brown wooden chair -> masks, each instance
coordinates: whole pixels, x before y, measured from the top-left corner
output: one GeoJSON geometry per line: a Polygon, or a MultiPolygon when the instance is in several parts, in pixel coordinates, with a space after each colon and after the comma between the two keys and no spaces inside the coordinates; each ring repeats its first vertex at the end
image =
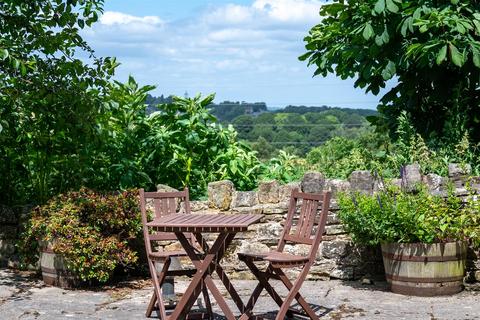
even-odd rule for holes
{"type": "Polygon", "coordinates": [[[277,248],[273,252],[259,254],[243,253],[238,254],[240,260],[246,263],[259,282],[248,301],[245,312],[241,319],[255,318],[252,313],[255,304],[264,288],[278,305],[280,309],[276,317],[277,320],[283,319],[287,316],[292,317],[294,313],[315,319],[319,318],[301,295],[299,291],[315,259],[324,231],[330,203],[331,193],[315,194],[301,193],[296,189],[292,191],[288,212],[284,226],[277,248]],[[286,243],[294,245],[310,245],[308,255],[295,255],[284,251],[286,243]],[[269,279],[276,279],[281,281],[289,291],[284,301],[269,283],[269,279]],[[297,267],[301,269],[300,273],[293,284],[281,269],[297,267]],[[261,271],[255,263],[260,261],[269,263],[265,271],[261,271]],[[304,312],[289,307],[295,298],[304,312]],[[299,200],[301,200],[300,210],[296,210],[299,200]],[[321,202],[321,210],[317,209],[321,202]]]}
{"type": "MultiPolygon", "coordinates": [[[[158,308],[160,320],[167,320],[166,308],[162,296],[161,288],[167,276],[193,276],[196,271],[193,267],[179,270],[169,270],[172,257],[188,257],[185,251],[181,250],[173,251],[159,251],[155,244],[162,241],[173,241],[178,239],[174,233],[158,232],[148,227],[147,224],[150,220],[150,216],[154,219],[173,213],[181,213],[190,214],[189,192],[186,187],[184,191],[176,192],[145,192],[143,188],[139,190],[140,196],[140,204],[142,220],[144,238],[148,264],[154,287],[154,291],[146,312],[146,316],[150,317],[154,309],[158,308]],[[147,202],[152,200],[153,208],[153,215],[150,215],[147,209],[147,202]]],[[[212,318],[212,311],[207,289],[203,288],[203,294],[207,310],[207,314],[202,313],[202,318],[212,318]]],[[[195,241],[191,234],[186,235],[189,240],[195,241]]]]}

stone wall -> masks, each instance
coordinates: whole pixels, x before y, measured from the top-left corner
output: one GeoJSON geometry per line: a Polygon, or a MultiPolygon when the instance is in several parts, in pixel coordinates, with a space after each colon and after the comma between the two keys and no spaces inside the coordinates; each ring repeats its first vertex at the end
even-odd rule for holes
{"type": "MultiPolygon", "coordinates": [[[[328,190],[332,191],[333,197],[329,214],[327,219],[326,232],[317,254],[317,259],[308,276],[312,279],[357,279],[365,275],[372,276],[381,276],[383,272],[383,264],[379,250],[353,245],[340,222],[337,215],[338,209],[336,194],[340,191],[354,190],[366,193],[372,193],[383,187],[383,181],[374,177],[369,171],[354,171],[347,180],[327,179],[319,172],[307,172],[301,181],[283,185],[276,181],[261,182],[257,191],[236,191],[232,182],[228,181],[213,182],[208,185],[208,200],[191,202],[192,213],[217,214],[252,213],[261,214],[265,216],[262,222],[252,226],[249,232],[238,234],[224,260],[225,269],[234,277],[245,278],[252,277],[246,266],[237,259],[237,252],[266,252],[276,247],[287,211],[291,190],[295,188],[312,193],[328,190]]],[[[468,194],[464,184],[469,180],[473,188],[480,191],[480,177],[470,177],[470,166],[449,165],[449,177],[442,177],[434,174],[422,175],[418,164],[405,166],[402,172],[402,179],[396,179],[391,182],[412,190],[420,183],[424,183],[433,194],[445,195],[449,180],[455,185],[456,193],[463,198],[468,194]]],[[[18,234],[20,212],[0,205],[0,266],[15,266],[15,240],[18,234]]],[[[469,250],[467,267],[467,279],[480,281],[480,251],[469,250]]],[[[286,249],[292,253],[301,253],[306,248],[287,246],[286,249]]],[[[180,245],[177,243],[166,244],[166,250],[175,249],[180,245]]],[[[172,188],[159,184],[158,191],[168,191],[172,188]]]]}
{"type": "MultiPolygon", "coordinates": [[[[329,214],[327,220],[326,233],[320,246],[315,264],[312,268],[310,274],[311,279],[329,278],[346,279],[357,279],[363,276],[381,276],[383,272],[383,265],[380,250],[353,245],[340,222],[337,215],[338,209],[336,194],[340,191],[358,191],[366,193],[373,193],[383,187],[383,181],[375,177],[368,171],[354,171],[347,180],[333,179],[327,179],[319,172],[307,172],[300,182],[283,185],[276,181],[261,182],[257,191],[236,191],[231,181],[221,181],[210,183],[208,187],[208,201],[192,201],[192,212],[197,213],[214,213],[218,214],[253,213],[266,215],[262,222],[251,227],[251,231],[237,236],[231,250],[226,256],[224,263],[227,269],[236,277],[249,277],[249,272],[245,265],[236,258],[236,252],[265,252],[276,247],[282,228],[281,223],[286,217],[291,190],[297,188],[305,192],[313,193],[325,190],[332,191],[333,197],[329,214]]],[[[442,177],[434,174],[422,175],[418,164],[413,164],[405,167],[402,171],[402,179],[396,179],[391,182],[400,185],[409,190],[414,190],[420,183],[424,183],[432,193],[439,195],[446,194],[449,181],[453,183],[459,196],[463,197],[468,194],[465,186],[467,180],[471,181],[472,187],[480,191],[480,178],[470,177],[470,166],[463,167],[455,164],[449,164],[449,177],[442,177]]],[[[467,278],[471,280],[480,280],[480,253],[470,249],[468,263],[467,278]]],[[[286,250],[292,253],[302,253],[302,248],[287,246],[286,250]]]]}

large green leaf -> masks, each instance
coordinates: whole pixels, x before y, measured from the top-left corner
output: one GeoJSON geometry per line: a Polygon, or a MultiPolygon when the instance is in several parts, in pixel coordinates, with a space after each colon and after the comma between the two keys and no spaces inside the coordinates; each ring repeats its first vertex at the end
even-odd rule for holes
{"type": "Polygon", "coordinates": [[[383,13],[385,9],[385,0],[378,0],[375,5],[374,8],[375,12],[379,13],[383,13]]]}
{"type": "Polygon", "coordinates": [[[460,52],[455,45],[451,44],[449,44],[450,54],[450,56],[452,63],[459,67],[463,66],[464,62],[464,55],[461,53],[460,52]]]}
{"type": "Polygon", "coordinates": [[[364,39],[367,40],[368,40],[374,35],[374,31],[372,25],[369,23],[367,23],[364,28],[363,34],[362,34],[364,39]]]}
{"type": "Polygon", "coordinates": [[[388,80],[392,78],[396,73],[396,66],[394,62],[393,61],[389,61],[386,66],[383,70],[382,72],[382,76],[384,80],[388,80]]]}
{"type": "Polygon", "coordinates": [[[445,45],[438,51],[437,55],[436,60],[437,65],[439,65],[446,59],[447,49],[447,45],[445,45]]]}

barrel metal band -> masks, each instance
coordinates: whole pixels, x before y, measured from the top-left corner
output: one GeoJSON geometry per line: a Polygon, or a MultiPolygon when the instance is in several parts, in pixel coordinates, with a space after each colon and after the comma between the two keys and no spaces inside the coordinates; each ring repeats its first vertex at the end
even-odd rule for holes
{"type": "Polygon", "coordinates": [[[392,292],[404,294],[408,295],[421,296],[430,296],[447,295],[451,295],[457,293],[461,291],[463,287],[461,285],[457,286],[432,287],[415,287],[402,285],[392,284],[391,287],[392,292]]]}
{"type": "Polygon", "coordinates": [[[392,275],[387,273],[386,276],[387,280],[399,281],[406,282],[429,283],[438,283],[447,282],[462,281],[463,279],[463,275],[461,276],[447,277],[436,277],[432,278],[422,277],[412,277],[402,276],[392,275]]]}
{"type": "Polygon", "coordinates": [[[466,254],[460,254],[448,256],[415,256],[403,255],[385,252],[381,252],[384,258],[396,261],[401,261],[424,262],[436,262],[457,261],[462,260],[466,258],[466,254]]]}

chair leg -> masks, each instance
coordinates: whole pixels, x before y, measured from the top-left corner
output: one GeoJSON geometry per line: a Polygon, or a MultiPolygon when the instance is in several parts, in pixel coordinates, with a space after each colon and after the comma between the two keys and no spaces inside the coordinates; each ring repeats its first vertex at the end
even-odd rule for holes
{"type": "Polygon", "coordinates": [[[205,304],[205,306],[207,310],[207,314],[209,315],[209,319],[213,319],[213,314],[212,307],[208,291],[209,290],[205,287],[202,288],[202,293],[204,298],[205,304]]]}
{"type": "Polygon", "coordinates": [[[157,271],[155,267],[155,262],[149,259],[148,263],[152,277],[154,288],[154,295],[151,300],[147,309],[146,316],[150,317],[153,310],[153,306],[156,304],[152,300],[157,302],[159,311],[159,318],[162,320],[166,320],[167,317],[166,314],[165,306],[163,301],[161,289],[161,285],[163,282],[167,273],[168,269],[170,265],[170,259],[165,259],[161,272],[157,274],[157,271]]]}
{"type": "MultiPolygon", "coordinates": [[[[295,298],[300,299],[304,301],[300,294],[299,295],[299,290],[307,275],[309,270],[309,266],[305,266],[295,281],[293,285],[289,287],[289,292],[282,305],[275,319],[278,320],[283,320],[287,314],[289,310],[291,304],[295,298]]],[[[306,302],[301,304],[302,307],[312,320],[319,320],[319,318],[308,305],[306,302]]],[[[287,283],[292,284],[289,280],[286,283],[282,280],[288,289],[287,283]]],[[[285,273],[281,272],[283,275],[285,273]]]]}
{"type": "MultiPolygon", "coordinates": [[[[312,319],[319,319],[319,318],[306,301],[300,293],[299,291],[295,296],[295,298],[300,305],[308,316],[312,319]]],[[[286,287],[289,291],[293,288],[294,285],[292,283],[289,279],[285,274],[282,269],[278,268],[279,269],[275,269],[275,272],[286,287]]],[[[304,273],[308,274],[309,267],[304,273]]],[[[303,269],[302,272],[304,271],[303,269]]]]}
{"type": "Polygon", "coordinates": [[[246,308],[246,312],[251,312],[263,289],[265,289],[275,302],[280,306],[282,306],[283,302],[281,298],[274,289],[268,282],[269,278],[269,274],[274,271],[270,264],[267,268],[265,273],[261,272],[253,262],[253,261],[246,259],[244,261],[249,268],[257,279],[258,279],[259,283],[253,292],[248,301],[246,308]]]}
{"type": "Polygon", "coordinates": [[[151,315],[155,307],[155,305],[157,301],[157,297],[155,291],[154,289],[154,291],[151,298],[145,314],[147,318],[151,317],[151,315]]]}

